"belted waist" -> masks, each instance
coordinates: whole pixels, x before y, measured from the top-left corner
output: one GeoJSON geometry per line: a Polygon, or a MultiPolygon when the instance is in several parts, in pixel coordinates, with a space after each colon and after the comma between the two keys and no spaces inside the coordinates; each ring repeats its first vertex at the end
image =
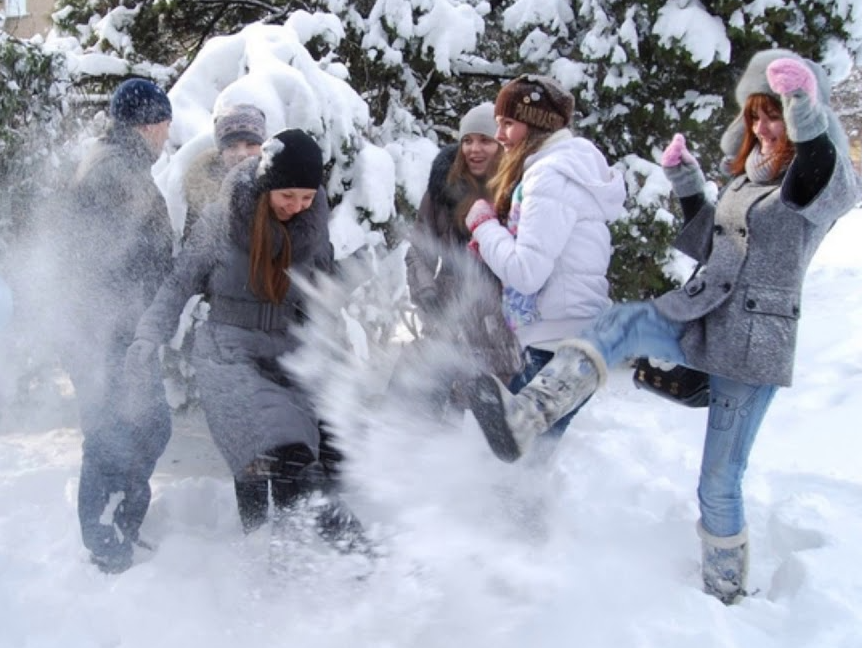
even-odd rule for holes
{"type": "Polygon", "coordinates": [[[210,300],[210,309],[207,320],[253,330],[259,330],[267,332],[275,330],[286,330],[294,320],[294,309],[293,305],[275,304],[265,302],[241,300],[220,296],[213,296],[210,300]]]}

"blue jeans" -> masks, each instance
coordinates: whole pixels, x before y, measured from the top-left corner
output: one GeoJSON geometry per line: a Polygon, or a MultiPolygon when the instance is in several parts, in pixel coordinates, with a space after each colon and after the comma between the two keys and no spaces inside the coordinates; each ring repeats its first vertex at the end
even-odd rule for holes
{"type": "MultiPolygon", "coordinates": [[[[745,525],[741,485],[751,449],[765,414],[777,390],[777,385],[753,385],[712,374],[710,378],[710,398],[707,427],[698,489],[701,523],[706,531],[717,537],[725,537],[739,534],[745,525]]],[[[593,326],[582,334],[581,338],[589,342],[601,353],[609,367],[634,358],[646,356],[683,365],[687,363],[678,343],[686,325],[668,319],[659,313],[651,302],[635,302],[615,305],[599,318],[593,326]]]]}
{"type": "Polygon", "coordinates": [[[78,497],[78,515],[84,544],[98,559],[119,564],[131,562],[132,549],[150,502],[151,494],[149,482],[157,461],[165,449],[171,433],[170,415],[159,371],[154,371],[150,384],[139,387],[141,397],[147,399],[147,405],[138,419],[132,421],[121,412],[125,344],[115,340],[100,359],[85,355],[74,354],[64,360],[75,388],[81,427],[84,438],[78,497]]]}
{"type": "Polygon", "coordinates": [[[707,428],[702,459],[698,491],[702,525],[707,532],[718,537],[732,536],[741,532],[745,525],[745,520],[741,484],[753,444],[767,410],[777,390],[777,385],[751,385],[719,376],[710,375],[710,399],[707,428]]]}

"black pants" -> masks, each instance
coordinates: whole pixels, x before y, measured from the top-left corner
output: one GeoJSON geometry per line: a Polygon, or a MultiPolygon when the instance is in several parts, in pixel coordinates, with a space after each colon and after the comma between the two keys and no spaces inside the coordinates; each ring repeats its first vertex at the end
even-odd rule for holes
{"type": "Polygon", "coordinates": [[[268,463],[266,473],[234,479],[239,514],[244,531],[248,534],[263,525],[268,520],[270,495],[274,509],[287,509],[298,497],[315,489],[328,490],[337,484],[339,473],[339,465],[344,456],[332,445],[332,434],[321,428],[319,454],[319,460],[315,461],[312,451],[304,444],[294,444],[277,447],[267,453],[268,463]]]}

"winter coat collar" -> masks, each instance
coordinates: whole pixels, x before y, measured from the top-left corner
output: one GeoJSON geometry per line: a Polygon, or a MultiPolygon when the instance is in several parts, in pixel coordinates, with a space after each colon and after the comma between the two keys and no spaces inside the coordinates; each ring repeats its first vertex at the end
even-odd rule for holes
{"type": "Polygon", "coordinates": [[[140,133],[134,127],[114,125],[103,137],[103,141],[110,145],[119,147],[134,165],[149,168],[158,160],[160,154],[153,151],[140,133]]]}
{"type": "Polygon", "coordinates": [[[432,163],[431,171],[429,177],[428,188],[428,192],[432,200],[436,204],[440,204],[451,206],[457,203],[458,197],[453,194],[453,188],[447,181],[449,171],[457,156],[459,145],[456,143],[445,146],[438,154],[432,163]]]}

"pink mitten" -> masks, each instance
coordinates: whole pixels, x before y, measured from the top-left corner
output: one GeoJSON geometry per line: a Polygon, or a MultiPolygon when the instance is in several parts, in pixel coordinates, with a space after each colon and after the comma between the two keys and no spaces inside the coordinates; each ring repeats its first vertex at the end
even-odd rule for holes
{"type": "Polygon", "coordinates": [[[668,168],[677,166],[682,163],[696,166],[697,162],[687,149],[684,136],[681,133],[676,133],[671,142],[664,151],[661,158],[661,165],[668,168]]]}
{"type": "Polygon", "coordinates": [[[498,220],[493,206],[487,200],[481,199],[474,202],[465,219],[465,223],[468,229],[471,233],[482,224],[490,220],[498,220]]]}
{"type": "Polygon", "coordinates": [[[808,95],[812,104],[817,103],[817,81],[813,72],[805,63],[789,58],[780,58],[769,64],[766,70],[766,75],[770,88],[779,95],[785,95],[801,89],[808,95]]]}

